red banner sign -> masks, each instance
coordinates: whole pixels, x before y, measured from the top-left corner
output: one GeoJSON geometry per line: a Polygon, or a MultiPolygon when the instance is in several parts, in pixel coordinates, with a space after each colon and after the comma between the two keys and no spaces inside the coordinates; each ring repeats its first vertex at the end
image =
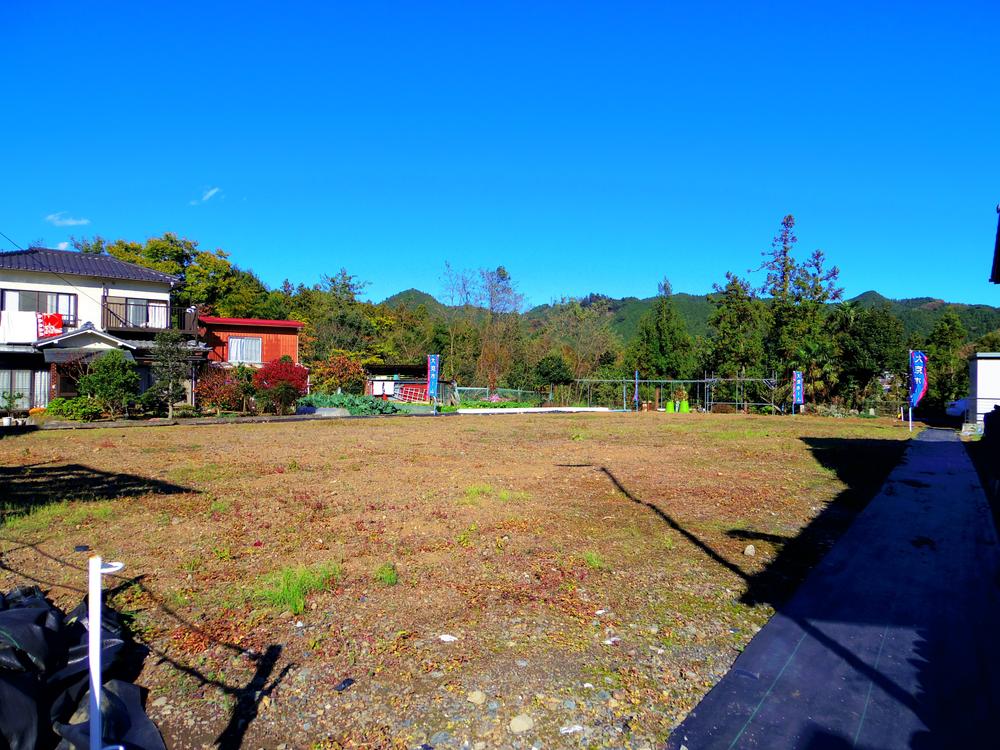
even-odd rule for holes
{"type": "Polygon", "coordinates": [[[39,339],[60,335],[63,331],[63,319],[61,313],[36,313],[37,323],[37,334],[39,339]]]}

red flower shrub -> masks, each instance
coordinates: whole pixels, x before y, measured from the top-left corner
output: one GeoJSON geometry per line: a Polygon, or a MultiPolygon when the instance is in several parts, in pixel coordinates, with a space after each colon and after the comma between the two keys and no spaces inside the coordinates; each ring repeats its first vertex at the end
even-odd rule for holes
{"type": "Polygon", "coordinates": [[[298,398],[306,393],[308,382],[309,371],[305,367],[295,364],[287,356],[265,364],[253,374],[253,382],[258,397],[279,414],[283,414],[298,398]]]}

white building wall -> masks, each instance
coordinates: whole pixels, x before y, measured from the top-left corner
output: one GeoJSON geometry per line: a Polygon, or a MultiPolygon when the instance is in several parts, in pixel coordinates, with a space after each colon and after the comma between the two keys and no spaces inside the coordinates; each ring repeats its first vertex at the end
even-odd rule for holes
{"type": "MultiPolygon", "coordinates": [[[[0,270],[0,289],[6,289],[76,294],[78,324],[89,322],[102,331],[102,298],[106,290],[107,296],[130,297],[170,302],[170,286],[165,283],[130,281],[66,275],[60,276],[46,273],[0,270]]],[[[0,343],[31,343],[18,341],[6,340],[0,327],[0,343]]]]}
{"type": "Polygon", "coordinates": [[[996,405],[1000,405],[1000,353],[981,353],[976,354],[970,362],[970,389],[971,397],[968,411],[970,422],[983,424],[984,414],[991,412],[996,405]]]}

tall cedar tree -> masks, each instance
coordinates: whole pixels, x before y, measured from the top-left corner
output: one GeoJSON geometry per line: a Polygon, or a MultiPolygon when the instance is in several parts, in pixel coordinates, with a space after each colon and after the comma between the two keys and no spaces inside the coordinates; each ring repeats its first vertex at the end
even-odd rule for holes
{"type": "Polygon", "coordinates": [[[756,295],[749,282],[731,273],[727,273],[725,287],[715,286],[715,294],[709,298],[714,306],[709,318],[709,324],[713,330],[710,366],[714,372],[725,377],[745,376],[750,377],[764,377],[764,339],[770,320],[769,310],[756,295]]]}
{"type": "Polygon", "coordinates": [[[637,335],[626,357],[626,362],[631,368],[639,371],[641,377],[652,379],[672,379],[689,377],[694,366],[693,357],[693,344],[684,324],[670,299],[660,295],[654,303],[653,308],[644,315],[639,324],[637,335]]]}

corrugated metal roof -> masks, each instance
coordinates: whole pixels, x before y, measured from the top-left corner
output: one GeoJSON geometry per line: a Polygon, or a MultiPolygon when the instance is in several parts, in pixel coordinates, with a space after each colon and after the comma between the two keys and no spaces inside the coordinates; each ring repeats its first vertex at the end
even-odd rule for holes
{"type": "Polygon", "coordinates": [[[108,279],[116,279],[160,283],[174,285],[180,280],[176,277],[106,255],[40,248],[30,248],[26,250],[0,252],[0,269],[50,273],[62,275],[87,276],[108,279]]]}
{"type": "Polygon", "coordinates": [[[235,326],[279,327],[288,328],[300,328],[304,327],[304,323],[292,320],[273,320],[242,318],[229,318],[209,316],[199,316],[199,321],[212,325],[235,326]]]}

